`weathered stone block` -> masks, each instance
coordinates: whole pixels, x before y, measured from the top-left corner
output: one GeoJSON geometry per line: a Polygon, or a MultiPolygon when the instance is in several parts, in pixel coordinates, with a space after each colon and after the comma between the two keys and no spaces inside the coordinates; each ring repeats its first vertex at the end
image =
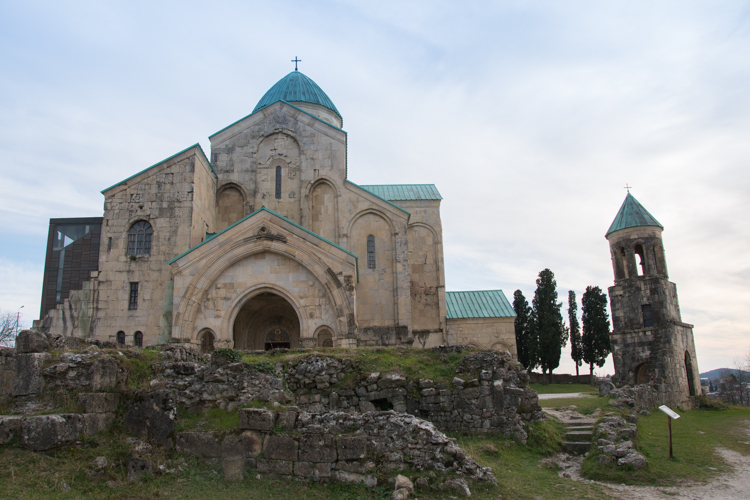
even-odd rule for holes
{"type": "Polygon", "coordinates": [[[377,486],[377,480],[374,476],[370,475],[366,475],[360,474],[339,470],[334,470],[330,476],[337,481],[346,482],[364,484],[369,487],[373,487],[377,486]]]}
{"type": "Polygon", "coordinates": [[[44,363],[52,357],[49,353],[30,353],[26,354],[16,354],[16,370],[14,379],[12,392],[13,396],[21,396],[32,395],[40,393],[44,386],[44,380],[41,373],[44,363]]]}
{"type": "Polygon", "coordinates": [[[234,456],[232,457],[227,457],[222,460],[222,464],[224,476],[224,480],[230,482],[235,482],[242,481],[244,477],[245,462],[245,458],[241,456],[234,456]]]}
{"type": "Polygon", "coordinates": [[[176,408],[173,395],[169,391],[164,390],[139,395],[124,417],[125,428],[131,433],[140,437],[147,437],[161,444],[165,442],[169,434],[174,428],[176,424],[176,408]]]}
{"type": "Polygon", "coordinates": [[[20,437],[22,418],[14,416],[2,416],[0,419],[0,445],[8,443],[15,439],[20,437]]]}
{"type": "Polygon", "coordinates": [[[48,350],[50,346],[48,338],[43,334],[39,332],[30,330],[22,330],[16,338],[15,346],[17,354],[34,353],[42,353],[48,350]]]}
{"type": "Polygon", "coordinates": [[[294,463],[294,476],[319,478],[322,477],[330,477],[331,473],[331,463],[321,463],[303,462],[299,461],[294,463]]]}
{"type": "Polygon", "coordinates": [[[119,399],[119,394],[115,393],[82,393],[78,395],[78,401],[83,407],[85,413],[115,413],[119,399]]]}
{"type": "Polygon", "coordinates": [[[298,454],[299,444],[291,436],[285,435],[272,435],[267,436],[264,442],[263,451],[264,458],[279,460],[296,461],[298,458],[298,454]]]}
{"type": "Polygon", "coordinates": [[[265,432],[269,432],[273,430],[274,420],[274,414],[272,411],[263,409],[242,409],[239,413],[239,428],[245,430],[253,430],[265,432]]]}
{"type": "Polygon", "coordinates": [[[91,370],[91,387],[92,391],[98,391],[105,389],[112,388],[116,386],[118,378],[118,373],[119,369],[116,361],[110,357],[104,357],[96,360],[93,364],[91,370]]]}
{"type": "Polygon", "coordinates": [[[47,450],[57,446],[70,443],[75,441],[83,431],[84,423],[83,417],[79,414],[65,414],[63,415],[48,415],[32,417],[27,417],[22,419],[21,435],[21,445],[29,449],[36,451],[47,450]]]}
{"type": "Polygon", "coordinates": [[[93,436],[109,428],[115,420],[115,413],[87,413],[82,414],[83,420],[83,433],[88,436],[93,436]]]}
{"type": "Polygon", "coordinates": [[[366,457],[367,453],[367,437],[362,435],[358,436],[345,436],[338,436],[337,442],[338,460],[358,460],[366,457]]]}
{"type": "Polygon", "coordinates": [[[254,431],[244,431],[239,436],[240,441],[242,444],[245,451],[245,455],[252,458],[256,457],[261,453],[262,449],[263,435],[254,431]]]}
{"type": "Polygon", "coordinates": [[[301,437],[299,445],[299,460],[311,462],[335,462],[337,458],[335,440],[334,436],[321,434],[306,434],[301,437]]]}
{"type": "Polygon", "coordinates": [[[382,389],[386,389],[398,387],[404,387],[406,384],[406,378],[401,374],[397,372],[390,372],[383,375],[377,383],[377,386],[382,389]]]}
{"type": "Polygon", "coordinates": [[[209,458],[216,458],[222,455],[221,447],[212,432],[181,432],[176,434],[175,446],[178,451],[190,454],[197,455],[209,458]]]}
{"type": "Polygon", "coordinates": [[[268,474],[289,475],[293,475],[293,462],[289,461],[259,459],[261,460],[257,460],[257,472],[261,474],[268,474]]]}
{"type": "Polygon", "coordinates": [[[294,430],[296,422],[297,416],[297,412],[292,410],[287,410],[278,412],[276,419],[276,425],[280,426],[289,431],[294,430]]]}

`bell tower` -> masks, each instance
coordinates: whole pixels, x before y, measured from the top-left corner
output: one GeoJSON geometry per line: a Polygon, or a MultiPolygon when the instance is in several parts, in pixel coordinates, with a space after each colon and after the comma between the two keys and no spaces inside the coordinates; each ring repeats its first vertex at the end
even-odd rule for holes
{"type": "Polygon", "coordinates": [[[682,322],[675,283],[669,282],[665,253],[662,240],[663,227],[629,192],[605,237],[609,241],[615,284],[608,289],[613,323],[611,342],[618,385],[650,384],[656,389],[660,404],[684,407],[688,405],[690,397],[700,395],[700,380],[693,336],[693,325],[682,322]]]}

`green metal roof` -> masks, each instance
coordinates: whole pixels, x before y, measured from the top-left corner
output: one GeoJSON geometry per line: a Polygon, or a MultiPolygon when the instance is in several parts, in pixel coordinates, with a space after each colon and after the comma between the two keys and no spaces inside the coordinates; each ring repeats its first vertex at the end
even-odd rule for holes
{"type": "Polygon", "coordinates": [[[476,291],[446,292],[447,312],[446,319],[481,318],[516,317],[516,315],[510,303],[509,303],[502,290],[488,290],[484,291],[476,291]]]}
{"type": "Polygon", "coordinates": [[[410,221],[411,213],[379,195],[363,188],[363,187],[353,182],[348,179],[344,181],[360,189],[365,191],[370,194],[399,210],[407,214],[407,223],[410,221]]]}
{"type": "Polygon", "coordinates": [[[361,185],[360,187],[388,201],[402,201],[425,200],[442,200],[442,197],[434,184],[392,184],[390,185],[361,185]]]}
{"type": "Polygon", "coordinates": [[[632,227],[647,226],[655,226],[663,229],[663,227],[629,192],[605,236],[609,236],[613,232],[632,227]]]}
{"type": "Polygon", "coordinates": [[[341,115],[331,100],[321,88],[311,79],[299,71],[295,70],[284,77],[273,86],[266,93],[260,100],[252,112],[254,113],[278,101],[297,102],[303,102],[320,105],[334,112],[341,118],[341,115]]]}

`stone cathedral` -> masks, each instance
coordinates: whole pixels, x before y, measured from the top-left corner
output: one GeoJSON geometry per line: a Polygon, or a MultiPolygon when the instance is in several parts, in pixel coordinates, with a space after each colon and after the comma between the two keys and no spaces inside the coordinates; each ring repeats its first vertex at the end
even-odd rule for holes
{"type": "Polygon", "coordinates": [[[348,179],[347,138],[341,113],[317,83],[295,69],[275,84],[259,101],[252,113],[210,136],[211,158],[196,144],[102,191],[104,198],[104,217],[50,220],[40,319],[34,326],[49,332],[143,346],[168,343],[186,344],[207,351],[219,346],[255,350],[275,348],[389,346],[429,347],[465,343],[486,349],[505,349],[516,355],[513,311],[502,290],[446,292],[439,192],[433,184],[358,185],[348,179]]]}

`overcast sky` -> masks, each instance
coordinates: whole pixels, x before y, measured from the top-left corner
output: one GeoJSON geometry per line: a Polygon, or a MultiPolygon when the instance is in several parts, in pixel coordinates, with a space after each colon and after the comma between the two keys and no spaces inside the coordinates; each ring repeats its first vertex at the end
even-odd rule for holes
{"type": "MultiPolygon", "coordinates": [[[[547,267],[555,272],[561,302],[572,288],[580,298],[587,285],[612,286],[613,276],[605,233],[625,197],[624,185],[666,227],[663,235],[670,277],[677,284],[683,321],[693,324],[700,371],[727,366],[750,350],[750,219],[750,31],[749,2],[555,1],[513,2],[391,1],[131,2],[0,2],[0,309],[14,312],[21,306],[25,323],[38,318],[48,221],[52,217],[102,216],[101,190],[195,143],[210,151],[208,136],[251,112],[263,94],[294,67],[291,58],[300,57],[300,70],[319,84],[340,110],[348,136],[349,177],[356,183],[435,183],[443,196],[442,212],[447,290],[503,289],[509,300],[519,287],[531,302],[538,272],[547,267]]],[[[566,350],[559,372],[573,370],[566,350]]]]}

